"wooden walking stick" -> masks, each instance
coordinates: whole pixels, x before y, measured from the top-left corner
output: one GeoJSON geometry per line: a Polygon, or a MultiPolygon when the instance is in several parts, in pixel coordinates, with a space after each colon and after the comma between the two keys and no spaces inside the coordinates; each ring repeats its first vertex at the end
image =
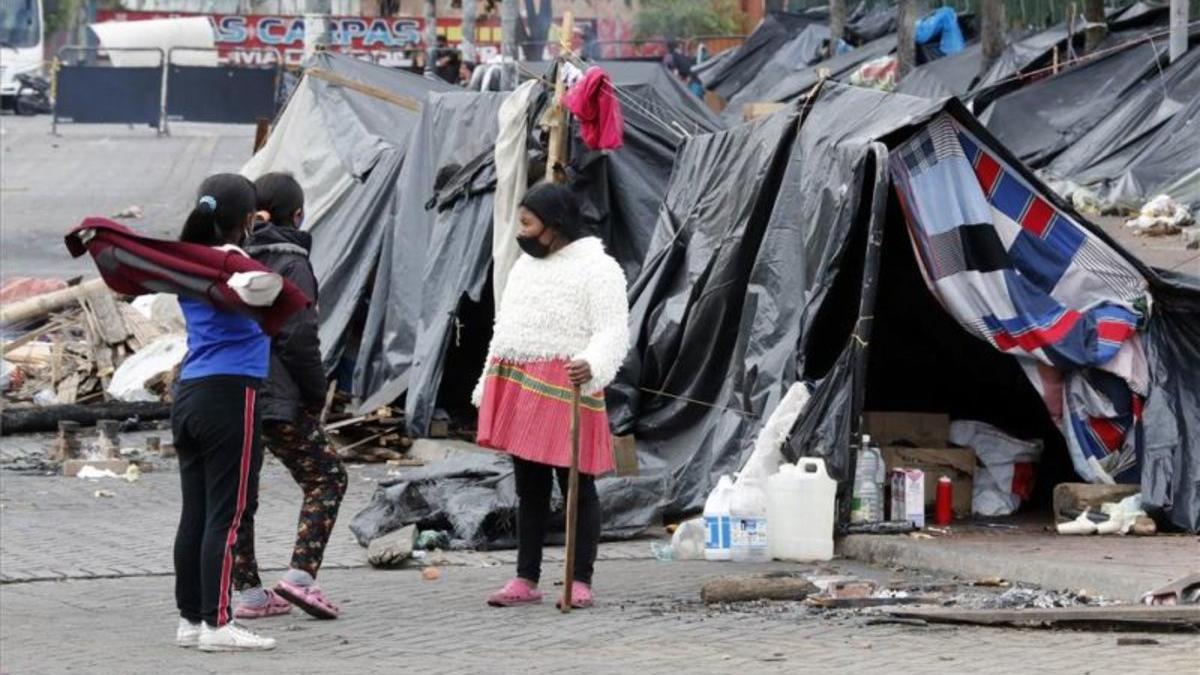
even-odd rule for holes
{"type": "Polygon", "coordinates": [[[579,385],[573,385],[570,432],[571,436],[571,457],[568,478],[568,490],[565,496],[566,534],[565,541],[564,590],[561,612],[570,613],[572,602],[572,591],[577,529],[580,443],[580,419],[581,391],[579,385]]]}

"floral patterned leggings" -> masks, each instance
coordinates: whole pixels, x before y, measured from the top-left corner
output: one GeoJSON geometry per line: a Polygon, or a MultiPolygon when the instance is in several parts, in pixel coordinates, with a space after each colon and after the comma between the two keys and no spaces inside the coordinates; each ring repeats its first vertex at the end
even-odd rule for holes
{"type": "MultiPolygon", "coordinates": [[[[291,568],[306,571],[315,578],[320,567],[348,482],[346,470],[336,451],[330,444],[316,416],[302,411],[296,424],[264,421],[262,435],[265,447],[284,464],[303,491],[303,502],[301,507],[296,540],[291,561],[291,568]]],[[[239,530],[234,551],[233,579],[237,590],[262,586],[254,546],[254,518],[245,517],[239,530]]]]}

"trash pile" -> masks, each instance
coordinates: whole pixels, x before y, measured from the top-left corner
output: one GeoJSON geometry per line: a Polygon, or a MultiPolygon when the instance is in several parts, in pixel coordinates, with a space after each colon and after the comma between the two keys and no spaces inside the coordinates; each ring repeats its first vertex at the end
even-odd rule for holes
{"type": "MultiPolygon", "coordinates": [[[[182,316],[172,296],[147,296],[129,303],[119,298],[101,284],[88,282],[40,293],[6,304],[3,349],[3,396],[9,411],[22,406],[48,406],[112,401],[133,402],[159,402],[165,400],[176,368],[186,352],[182,316]]],[[[17,279],[5,286],[19,285],[30,288],[29,280],[17,279]]]]}
{"type": "Polygon", "coordinates": [[[1134,233],[1140,236],[1169,236],[1178,234],[1185,228],[1195,225],[1195,219],[1186,206],[1177,202],[1167,195],[1163,194],[1155,197],[1146,203],[1139,211],[1137,217],[1126,221],[1125,226],[1134,230],[1134,233]]]}

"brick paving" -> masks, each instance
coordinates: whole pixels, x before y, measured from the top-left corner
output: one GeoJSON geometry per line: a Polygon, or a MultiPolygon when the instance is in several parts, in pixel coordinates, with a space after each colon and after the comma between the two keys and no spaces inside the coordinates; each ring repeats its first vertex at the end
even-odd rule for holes
{"type": "MultiPolygon", "coordinates": [[[[824,613],[789,604],[754,605],[736,610],[707,610],[698,603],[698,589],[706,578],[752,568],[692,562],[650,561],[648,541],[604,545],[597,573],[598,608],[562,617],[551,605],[510,610],[489,610],[481,599],[511,574],[513,552],[447,554],[440,581],[424,581],[415,569],[380,571],[363,566],[363,553],[344,526],[391,467],[354,467],[343,520],[331,545],[322,583],[343,606],[343,619],[320,623],[299,613],[255,624],[258,629],[279,639],[280,649],[272,655],[208,655],[181,650],[170,644],[174,622],[170,545],[178,512],[177,475],[170,470],[147,474],[135,483],[0,474],[0,672],[12,675],[27,673],[297,673],[422,671],[432,673],[667,673],[792,672],[1051,673],[1195,673],[1200,641],[1196,636],[1157,635],[1158,646],[1119,647],[1114,634],[928,626],[868,625],[868,614],[824,613]],[[94,497],[97,489],[111,490],[114,497],[94,497]]],[[[278,464],[269,463],[264,472],[258,544],[266,568],[282,569],[286,562],[299,493],[278,464]]],[[[895,578],[896,573],[837,560],[836,570],[881,579],[895,578]]],[[[550,550],[546,578],[552,578],[562,551],[550,550]]],[[[777,563],[752,570],[810,568],[777,563]]]]}

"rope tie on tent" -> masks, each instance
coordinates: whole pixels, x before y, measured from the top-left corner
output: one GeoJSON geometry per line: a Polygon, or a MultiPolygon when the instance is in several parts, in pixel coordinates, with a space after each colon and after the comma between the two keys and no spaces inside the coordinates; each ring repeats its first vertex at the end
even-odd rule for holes
{"type": "Polygon", "coordinates": [[[759,415],[740,408],[702,401],[683,396],[672,394],[668,392],[641,387],[638,387],[639,391],[677,400],[709,408],[731,412],[753,419],[758,419],[759,415]]]}

